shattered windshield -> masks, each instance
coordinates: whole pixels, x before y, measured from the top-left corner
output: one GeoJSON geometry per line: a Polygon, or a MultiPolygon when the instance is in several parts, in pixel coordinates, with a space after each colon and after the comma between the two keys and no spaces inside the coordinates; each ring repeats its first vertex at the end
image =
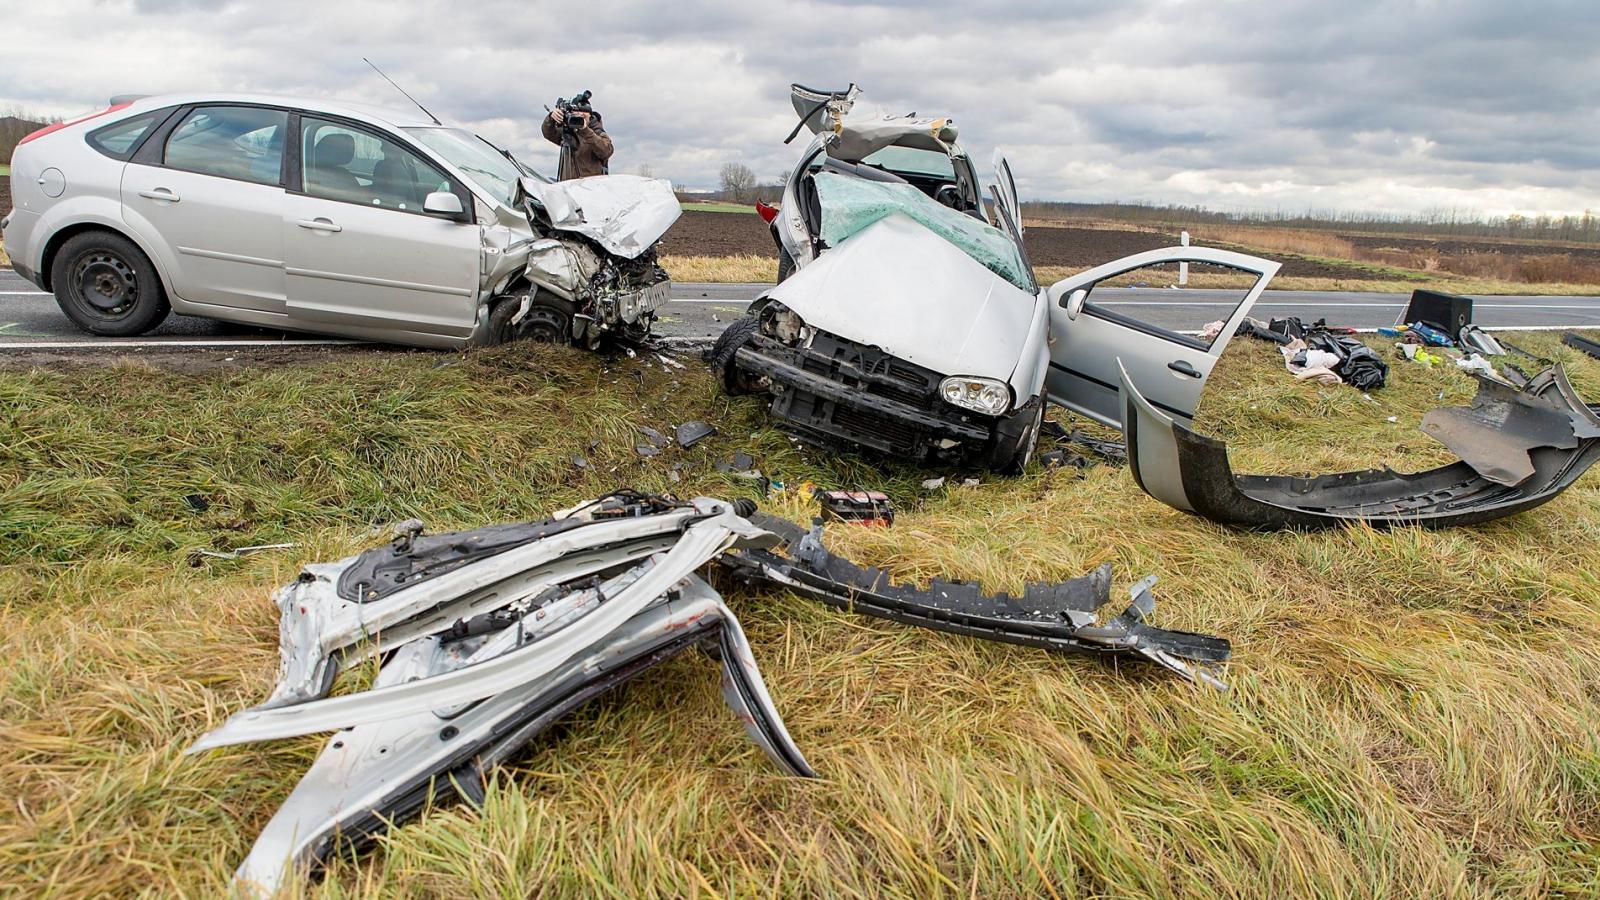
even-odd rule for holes
{"type": "MultiPolygon", "coordinates": [[[[416,139],[466,175],[505,205],[514,206],[519,180],[526,169],[485,140],[463,129],[436,127],[417,127],[404,129],[416,139]]],[[[526,170],[528,174],[545,179],[530,170],[526,170]]]]}

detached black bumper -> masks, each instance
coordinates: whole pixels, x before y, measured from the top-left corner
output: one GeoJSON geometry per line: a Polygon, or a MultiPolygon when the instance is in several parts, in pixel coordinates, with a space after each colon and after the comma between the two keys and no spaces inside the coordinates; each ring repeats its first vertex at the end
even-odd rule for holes
{"type": "Polygon", "coordinates": [[[962,464],[989,465],[1010,455],[999,450],[1011,446],[1034,419],[1035,407],[1031,404],[999,419],[964,411],[943,402],[937,394],[941,375],[869,347],[861,346],[825,333],[817,333],[809,347],[789,346],[758,334],[736,352],[735,365],[742,371],[765,379],[774,395],[771,412],[785,427],[811,443],[867,449],[915,462],[935,461],[962,464]]]}

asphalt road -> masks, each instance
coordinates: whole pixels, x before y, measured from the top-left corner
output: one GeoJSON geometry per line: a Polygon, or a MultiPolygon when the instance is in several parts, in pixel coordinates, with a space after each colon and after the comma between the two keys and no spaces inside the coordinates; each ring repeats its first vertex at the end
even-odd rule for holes
{"type": "MultiPolygon", "coordinates": [[[[172,315],[156,331],[136,339],[98,338],[79,331],[59,310],[53,298],[9,271],[0,271],[0,350],[11,348],[95,349],[117,344],[190,346],[312,345],[342,343],[313,335],[288,333],[172,315]]],[[[1235,304],[1237,293],[1219,290],[1139,288],[1101,288],[1093,301],[1164,328],[1192,332],[1227,314],[1235,304]]],[[[1324,317],[1331,323],[1368,329],[1393,324],[1407,302],[1404,294],[1266,291],[1252,315],[1264,319],[1295,315],[1308,322],[1324,317]]],[[[656,327],[663,338],[711,340],[767,285],[682,283],[675,285],[674,300],[656,327]]],[[[1485,328],[1600,328],[1600,297],[1551,297],[1497,296],[1475,298],[1474,319],[1485,328]]]]}

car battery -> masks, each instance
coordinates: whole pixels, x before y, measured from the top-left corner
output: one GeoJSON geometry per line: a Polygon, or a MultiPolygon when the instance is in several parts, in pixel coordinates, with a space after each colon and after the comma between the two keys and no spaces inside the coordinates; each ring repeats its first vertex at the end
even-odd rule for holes
{"type": "Polygon", "coordinates": [[[819,490],[814,494],[821,506],[824,517],[857,524],[887,527],[893,523],[894,511],[892,503],[885,493],[874,491],[819,490]]]}

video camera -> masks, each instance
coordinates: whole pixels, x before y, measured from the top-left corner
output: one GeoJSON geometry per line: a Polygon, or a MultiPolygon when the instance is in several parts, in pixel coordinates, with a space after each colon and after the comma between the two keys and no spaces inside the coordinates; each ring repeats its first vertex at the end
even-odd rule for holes
{"type": "Polygon", "coordinates": [[[578,126],[574,125],[573,113],[577,113],[587,117],[592,117],[593,109],[590,101],[592,97],[592,91],[584,90],[569,99],[561,98],[556,101],[556,108],[561,109],[564,115],[562,126],[563,133],[567,135],[574,134],[578,126]]]}

